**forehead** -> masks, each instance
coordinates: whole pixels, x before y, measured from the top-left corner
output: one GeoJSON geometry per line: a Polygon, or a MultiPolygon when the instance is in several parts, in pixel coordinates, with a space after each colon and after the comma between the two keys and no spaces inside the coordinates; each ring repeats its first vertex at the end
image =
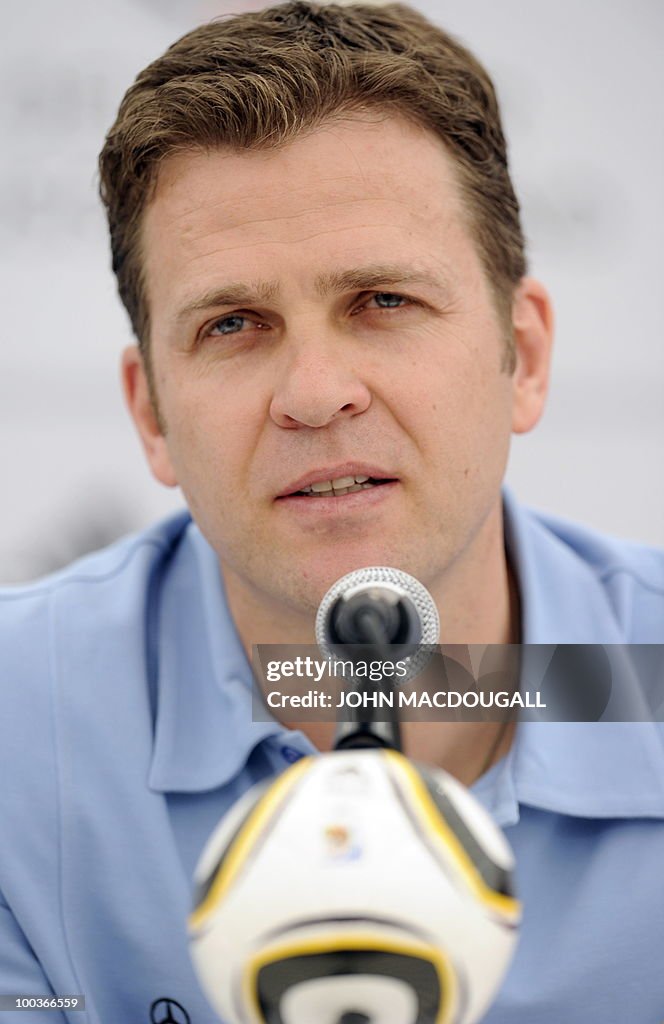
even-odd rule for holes
{"type": "Polygon", "coordinates": [[[260,151],[187,151],[168,157],[160,169],[155,194],[144,216],[142,242],[149,301],[164,298],[163,285],[182,293],[201,284],[199,279],[226,269],[264,275],[269,266],[287,269],[298,256],[316,274],[329,269],[325,261],[339,263],[376,256],[383,261],[397,255],[419,261],[427,253],[434,260],[433,241],[444,238],[451,248],[463,218],[454,164],[436,135],[402,118],[389,116],[380,120],[348,119],[331,123],[275,149],[260,151]]]}

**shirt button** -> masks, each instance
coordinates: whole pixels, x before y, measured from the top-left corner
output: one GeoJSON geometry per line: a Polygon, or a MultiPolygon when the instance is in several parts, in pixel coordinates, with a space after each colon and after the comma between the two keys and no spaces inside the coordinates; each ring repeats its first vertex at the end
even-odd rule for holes
{"type": "Polygon", "coordinates": [[[302,752],[293,747],[288,745],[281,746],[281,753],[284,759],[287,763],[292,764],[296,762],[305,756],[302,752]]]}

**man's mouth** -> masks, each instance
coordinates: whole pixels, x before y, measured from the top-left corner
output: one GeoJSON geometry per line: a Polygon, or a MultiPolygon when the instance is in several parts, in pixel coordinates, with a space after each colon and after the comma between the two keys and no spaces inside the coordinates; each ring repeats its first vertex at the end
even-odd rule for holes
{"type": "Polygon", "coordinates": [[[298,496],[317,497],[336,497],[369,489],[391,482],[387,479],[376,479],[362,475],[353,476],[349,475],[332,480],[320,481],[293,493],[298,496]]]}
{"type": "Polygon", "coordinates": [[[311,471],[294,480],[277,496],[277,500],[288,498],[335,498],[370,490],[386,484],[395,483],[396,478],[383,471],[382,466],[354,464],[348,462],[311,471]]]}

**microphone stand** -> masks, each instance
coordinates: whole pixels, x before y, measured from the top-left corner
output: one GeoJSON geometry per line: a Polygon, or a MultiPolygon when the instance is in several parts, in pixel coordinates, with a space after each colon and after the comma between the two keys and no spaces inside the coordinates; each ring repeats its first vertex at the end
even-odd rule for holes
{"type": "MultiPolygon", "coordinates": [[[[376,707],[364,699],[358,709],[353,709],[356,713],[350,720],[340,722],[335,735],[334,750],[387,748],[402,752],[400,723],[392,703],[388,703],[390,714],[387,720],[376,720],[376,707]]],[[[382,664],[388,660],[391,653],[388,634],[383,617],[378,611],[369,605],[364,605],[355,615],[354,624],[359,643],[353,645],[352,661],[359,663],[377,660],[382,664]]],[[[382,675],[378,682],[366,678],[354,679],[355,691],[367,696],[381,692],[392,695],[394,691],[392,680],[382,675]]]]}

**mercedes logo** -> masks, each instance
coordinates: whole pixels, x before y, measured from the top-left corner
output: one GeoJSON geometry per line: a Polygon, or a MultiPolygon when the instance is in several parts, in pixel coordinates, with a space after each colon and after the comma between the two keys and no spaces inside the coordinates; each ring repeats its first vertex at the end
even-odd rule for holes
{"type": "Polygon", "coordinates": [[[151,1024],[191,1024],[190,1016],[184,1008],[175,1000],[168,998],[158,998],[150,1005],[150,1018],[151,1024]]]}

